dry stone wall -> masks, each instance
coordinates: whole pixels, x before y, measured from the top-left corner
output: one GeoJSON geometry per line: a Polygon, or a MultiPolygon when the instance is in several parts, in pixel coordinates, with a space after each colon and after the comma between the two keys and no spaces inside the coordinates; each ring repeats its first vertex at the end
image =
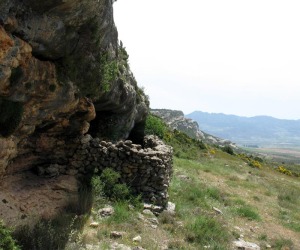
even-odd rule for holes
{"type": "Polygon", "coordinates": [[[85,174],[95,170],[96,169],[101,171],[106,168],[111,168],[120,173],[121,177],[120,182],[125,183],[129,186],[136,192],[142,195],[143,199],[148,202],[161,206],[166,206],[168,198],[168,189],[172,173],[172,156],[173,152],[171,147],[166,145],[155,136],[148,136],[144,138],[144,145],[134,144],[130,140],[124,141],[120,141],[116,143],[101,141],[97,138],[93,138],[89,135],[86,135],[81,138],[81,145],[78,149],[73,158],[71,164],[73,167],[74,174],[85,174]]]}

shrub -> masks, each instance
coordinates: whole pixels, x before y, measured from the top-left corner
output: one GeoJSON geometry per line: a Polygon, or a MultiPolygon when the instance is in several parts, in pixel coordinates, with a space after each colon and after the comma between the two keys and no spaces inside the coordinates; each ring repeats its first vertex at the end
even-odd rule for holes
{"type": "Polygon", "coordinates": [[[118,63],[116,59],[110,60],[109,59],[107,54],[103,54],[100,60],[101,66],[100,65],[101,77],[101,87],[104,92],[108,92],[110,90],[111,84],[111,83],[117,79],[119,71],[118,68],[118,63]]]}
{"type": "Polygon", "coordinates": [[[225,146],[221,148],[222,150],[223,151],[231,155],[234,155],[234,152],[232,148],[228,145],[225,146]]]}
{"type": "Polygon", "coordinates": [[[282,166],[278,166],[276,169],[277,171],[286,175],[291,176],[294,174],[289,170],[282,166]]]}
{"type": "Polygon", "coordinates": [[[11,231],[3,225],[3,223],[0,219],[0,249],[3,250],[19,250],[20,248],[16,243],[16,242],[13,238],[11,234],[11,231]]]}
{"type": "Polygon", "coordinates": [[[210,148],[209,153],[213,155],[217,153],[216,152],[214,149],[211,149],[210,148]]]}
{"type": "Polygon", "coordinates": [[[128,199],[130,195],[130,191],[126,184],[119,184],[121,183],[117,184],[113,187],[112,194],[112,199],[115,200],[124,200],[128,199]]]}
{"type": "Polygon", "coordinates": [[[158,117],[151,114],[150,113],[147,117],[145,127],[145,135],[155,135],[162,139],[164,138],[165,134],[167,131],[167,127],[161,118],[158,117]]]}
{"type": "Polygon", "coordinates": [[[249,165],[250,166],[252,167],[261,169],[262,167],[261,163],[255,160],[250,160],[249,165]]]}
{"type": "Polygon", "coordinates": [[[111,197],[112,197],[113,191],[114,186],[117,184],[120,177],[120,174],[115,171],[114,170],[110,168],[105,168],[107,169],[104,169],[100,176],[100,180],[102,183],[103,187],[103,191],[106,196],[111,197]]]}
{"type": "Polygon", "coordinates": [[[120,41],[120,46],[119,44],[118,50],[119,56],[120,56],[122,60],[126,61],[126,63],[127,63],[129,56],[127,52],[125,46],[124,48],[123,43],[124,42],[120,41]]]}
{"type": "Polygon", "coordinates": [[[107,169],[104,169],[100,176],[94,176],[91,181],[92,185],[93,192],[95,197],[102,198],[100,197],[105,196],[112,200],[118,201],[123,200],[129,199],[130,197],[130,190],[126,184],[119,183],[120,174],[110,168],[105,168],[107,169]]]}
{"type": "Polygon", "coordinates": [[[203,141],[201,140],[202,141],[194,139],[193,139],[197,146],[201,149],[207,149],[207,147],[203,141]]]}

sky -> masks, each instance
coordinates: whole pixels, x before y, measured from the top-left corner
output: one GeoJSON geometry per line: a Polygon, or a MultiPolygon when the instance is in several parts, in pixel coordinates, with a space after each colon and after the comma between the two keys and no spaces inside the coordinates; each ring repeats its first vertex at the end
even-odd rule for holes
{"type": "Polygon", "coordinates": [[[231,114],[246,116],[267,115],[284,119],[300,119],[300,0],[173,0],[118,0],[114,5],[114,17],[119,36],[129,55],[129,64],[140,86],[145,88],[145,93],[149,95],[151,108],[161,108],[181,110],[186,114],[197,110],[207,112],[231,114]]]}

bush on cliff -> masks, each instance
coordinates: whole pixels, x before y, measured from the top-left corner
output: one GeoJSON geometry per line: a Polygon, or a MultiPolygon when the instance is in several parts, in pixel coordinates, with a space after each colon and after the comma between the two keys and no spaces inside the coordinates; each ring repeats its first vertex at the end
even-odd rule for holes
{"type": "Polygon", "coordinates": [[[151,114],[149,114],[146,120],[145,129],[145,135],[155,135],[159,137],[160,139],[164,139],[165,135],[168,130],[167,126],[162,119],[158,117],[151,114]]]}

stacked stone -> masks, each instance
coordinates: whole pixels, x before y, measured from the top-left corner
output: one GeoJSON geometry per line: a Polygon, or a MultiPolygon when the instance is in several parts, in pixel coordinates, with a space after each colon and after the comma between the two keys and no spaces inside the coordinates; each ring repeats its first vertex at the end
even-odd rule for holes
{"type": "Polygon", "coordinates": [[[144,200],[153,204],[164,206],[167,204],[168,198],[168,189],[172,172],[172,148],[166,145],[155,136],[147,136],[144,140],[144,147],[138,144],[133,144],[132,141],[120,141],[114,144],[111,142],[101,141],[97,138],[93,139],[90,135],[86,135],[81,140],[81,145],[77,151],[71,164],[80,173],[87,173],[96,169],[101,172],[106,168],[111,168],[121,174],[120,182],[125,183],[129,186],[136,192],[142,195],[144,200]]]}

